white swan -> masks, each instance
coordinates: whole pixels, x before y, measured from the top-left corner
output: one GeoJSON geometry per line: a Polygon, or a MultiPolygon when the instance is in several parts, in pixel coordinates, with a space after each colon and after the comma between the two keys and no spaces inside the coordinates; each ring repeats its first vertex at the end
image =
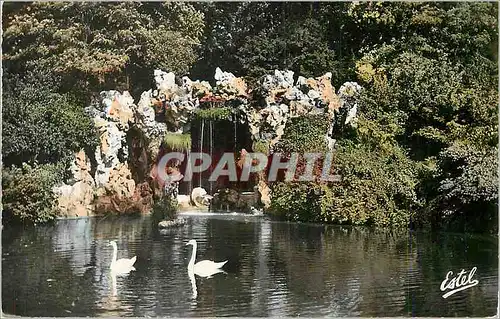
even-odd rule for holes
{"type": "Polygon", "coordinates": [[[119,259],[117,261],[117,245],[115,241],[110,241],[109,245],[113,246],[113,252],[112,261],[110,267],[111,271],[115,274],[126,274],[135,269],[133,266],[136,261],[137,257],[138,256],[135,256],[129,259],[125,258],[119,259]]]}
{"type": "Polygon", "coordinates": [[[195,264],[196,252],[197,248],[197,244],[196,240],[191,240],[185,245],[192,245],[193,249],[190,261],[188,265],[188,272],[192,272],[197,275],[201,277],[209,277],[215,274],[221,272],[225,272],[221,269],[227,262],[227,260],[222,262],[216,262],[208,260],[203,260],[195,264]]]}

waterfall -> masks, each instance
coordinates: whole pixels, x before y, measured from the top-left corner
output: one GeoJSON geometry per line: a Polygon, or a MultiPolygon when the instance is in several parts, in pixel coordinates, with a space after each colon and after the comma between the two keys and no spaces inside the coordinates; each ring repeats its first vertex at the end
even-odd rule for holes
{"type": "MultiPolygon", "coordinates": [[[[204,125],[204,119],[202,119],[201,126],[201,132],[199,148],[199,152],[203,152],[203,143],[204,125]]],[[[202,175],[200,171],[199,176],[199,187],[202,187],[202,175]]]]}
{"type": "Polygon", "coordinates": [[[237,150],[237,119],[236,114],[233,115],[234,133],[234,147],[233,145],[234,151],[232,152],[236,152],[237,150]]]}
{"type": "MultiPolygon", "coordinates": [[[[213,162],[213,122],[214,121],[210,120],[209,125],[209,130],[210,138],[209,136],[210,157],[212,160],[213,162]]],[[[209,181],[209,195],[213,195],[213,181],[209,181]]],[[[211,163],[210,168],[210,174],[212,174],[213,167],[211,163]]]]}

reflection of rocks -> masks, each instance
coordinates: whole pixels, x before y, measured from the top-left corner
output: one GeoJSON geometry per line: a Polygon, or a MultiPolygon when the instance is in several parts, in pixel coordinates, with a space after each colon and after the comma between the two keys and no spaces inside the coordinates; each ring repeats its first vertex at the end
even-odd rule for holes
{"type": "Polygon", "coordinates": [[[262,178],[258,183],[258,189],[260,196],[260,200],[262,204],[263,204],[265,208],[269,208],[269,207],[271,203],[271,196],[270,198],[271,191],[270,187],[267,184],[262,178]]]}

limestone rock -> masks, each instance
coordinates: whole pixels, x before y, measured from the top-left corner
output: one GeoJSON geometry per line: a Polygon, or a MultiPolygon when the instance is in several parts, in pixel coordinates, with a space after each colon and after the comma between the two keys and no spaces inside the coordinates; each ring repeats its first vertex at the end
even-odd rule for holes
{"type": "Polygon", "coordinates": [[[274,75],[265,75],[261,81],[261,84],[264,89],[268,91],[279,89],[286,89],[292,87],[294,82],[293,78],[294,72],[287,70],[285,71],[275,70],[274,75]]]}
{"type": "Polygon", "coordinates": [[[79,181],[72,185],[65,185],[65,184],[54,189],[54,192],[58,199],[58,203],[57,204],[58,208],[64,216],[89,216],[93,214],[94,210],[92,203],[94,199],[94,189],[92,185],[83,181],[79,181]]]}
{"type": "Polygon", "coordinates": [[[98,146],[95,152],[95,158],[97,162],[97,167],[95,175],[95,180],[98,187],[103,186],[109,181],[109,175],[112,170],[119,165],[121,161],[125,160],[128,156],[128,149],[126,139],[126,132],[120,129],[115,122],[108,122],[107,125],[102,126],[99,128],[100,134],[100,146],[98,146]]]}
{"type": "Polygon", "coordinates": [[[133,122],[133,112],[131,108],[134,102],[128,91],[126,91],[121,94],[118,91],[113,90],[109,91],[102,91],[100,94],[102,100],[101,103],[102,107],[95,107],[98,109],[104,109],[104,113],[101,113],[101,117],[108,120],[112,121],[117,122],[119,126],[126,130],[130,122],[133,122]]]}
{"type": "Polygon", "coordinates": [[[235,77],[232,73],[228,72],[224,72],[218,67],[217,66],[215,73],[214,78],[217,82],[215,83],[218,85],[229,81],[235,78],[235,77]]]}
{"type": "Polygon", "coordinates": [[[193,96],[199,97],[199,98],[211,96],[212,94],[212,88],[210,84],[208,82],[204,81],[200,82],[201,81],[195,81],[197,82],[192,82],[192,92],[193,96]]]}
{"type": "Polygon", "coordinates": [[[201,187],[197,187],[192,190],[191,197],[191,201],[198,207],[205,207],[210,205],[210,201],[214,198],[210,195],[208,195],[205,189],[201,187]]]}
{"type": "MultiPolygon", "coordinates": [[[[77,153],[71,168],[72,178],[53,191],[58,194],[59,204],[63,211],[85,215],[94,210],[118,212],[146,212],[151,208],[154,196],[162,196],[163,189],[156,172],[160,148],[166,132],[189,133],[192,116],[203,102],[212,101],[218,102],[229,101],[236,113],[240,114],[237,120],[248,125],[253,141],[263,141],[272,147],[281,139],[290,118],[317,114],[327,116],[332,124],[325,137],[330,149],[334,149],[335,141],[333,134],[337,125],[355,125],[361,88],[356,82],[345,82],[336,94],[331,82],[332,74],[328,73],[318,78],[306,78],[300,75],[294,85],[293,71],[275,70],[273,74],[265,75],[251,93],[243,79],[217,68],[215,72],[216,87],[212,87],[208,82],[192,80],[186,76],[182,78],[182,83],[177,85],[174,73],[155,69],[154,76],[156,87],[143,93],[137,105],[127,91],[122,93],[112,90],[101,92],[99,100],[95,101],[85,110],[94,120],[94,124],[99,134],[100,145],[95,150],[95,167],[91,168],[89,158],[82,152],[77,153]],[[94,196],[100,196],[96,203],[92,205],[94,196]],[[250,93],[256,103],[249,103],[250,93]],[[95,174],[90,176],[94,168],[95,174]]],[[[270,202],[270,189],[262,179],[257,183],[261,201],[267,206],[270,202]]]]}
{"type": "Polygon", "coordinates": [[[153,107],[151,91],[145,91],[141,96],[141,98],[137,106],[135,111],[136,121],[136,126],[142,131],[143,131],[148,138],[163,136],[167,130],[167,127],[165,123],[162,123],[155,120],[156,115],[153,107]]]}
{"type": "MultiPolygon", "coordinates": [[[[141,119],[140,125],[146,125],[149,135],[155,135],[154,128],[159,126],[155,124],[161,124],[171,126],[174,131],[184,133],[189,131],[189,119],[194,112],[199,106],[199,94],[207,94],[211,89],[210,85],[206,82],[192,81],[186,76],[182,78],[182,85],[179,87],[175,82],[175,74],[169,73],[159,70],[155,70],[155,80],[157,83],[157,90],[144,92],[141,96],[137,110],[141,119]],[[158,116],[161,120],[153,124],[158,116]],[[141,114],[146,115],[141,118],[141,114]],[[152,115],[150,109],[153,110],[152,115]]],[[[166,131],[166,127],[161,126],[160,131],[166,131]]]]}
{"type": "Polygon", "coordinates": [[[318,87],[322,101],[328,105],[328,111],[330,115],[335,111],[339,109],[340,105],[340,101],[339,97],[335,94],[335,90],[331,83],[331,75],[330,71],[323,76],[318,78],[318,87]]]}

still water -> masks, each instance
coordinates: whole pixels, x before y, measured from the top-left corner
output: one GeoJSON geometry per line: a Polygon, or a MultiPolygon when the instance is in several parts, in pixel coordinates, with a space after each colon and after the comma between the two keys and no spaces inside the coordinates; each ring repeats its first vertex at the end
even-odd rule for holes
{"type": "Polygon", "coordinates": [[[458,234],[437,234],[278,222],[259,217],[240,215],[192,215],[184,216],[189,222],[183,227],[162,232],[153,228],[149,217],[125,218],[90,218],[58,221],[56,225],[27,229],[4,229],[2,233],[2,306],[4,313],[27,316],[268,316],[492,316],[496,314],[498,281],[498,238],[458,234]],[[226,273],[218,273],[211,278],[189,277],[187,267],[192,247],[185,245],[190,238],[198,241],[197,260],[229,261],[224,267],[226,273]],[[440,286],[448,271],[458,272],[478,267],[474,277],[480,284],[443,299],[440,286]],[[119,258],[137,256],[136,271],[122,277],[113,277],[108,273],[113,249],[108,244],[110,240],[117,240],[119,258]]]}

